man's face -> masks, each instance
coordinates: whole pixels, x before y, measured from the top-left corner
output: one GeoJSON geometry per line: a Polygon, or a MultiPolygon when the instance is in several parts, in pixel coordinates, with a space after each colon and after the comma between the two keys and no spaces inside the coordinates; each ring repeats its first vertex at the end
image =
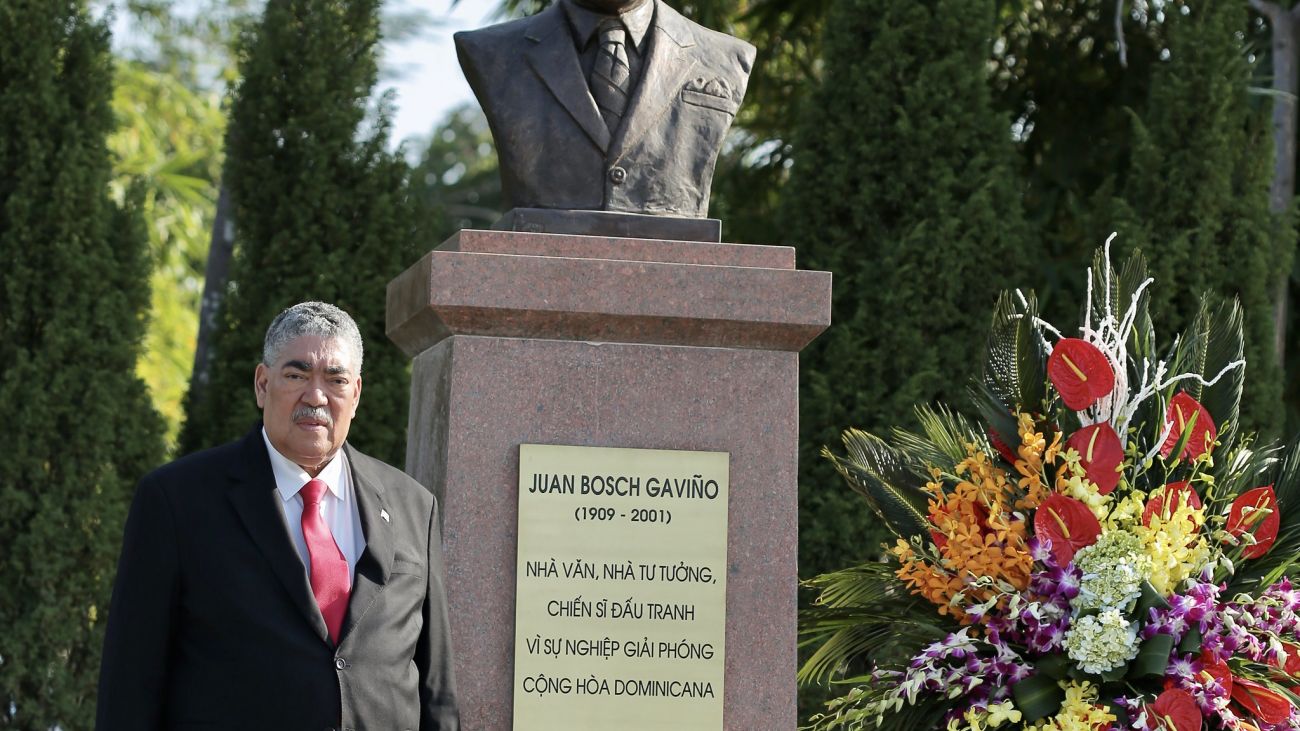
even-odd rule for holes
{"type": "Polygon", "coordinates": [[[361,384],[354,353],[339,341],[308,335],[293,339],[281,349],[276,363],[269,367],[259,362],[255,372],[255,389],[258,406],[262,409],[264,426],[271,445],[314,477],[333,456],[345,441],[359,402],[361,384]]]}
{"type": "Polygon", "coordinates": [[[574,0],[580,5],[600,13],[609,14],[620,14],[626,12],[639,6],[651,0],[574,0]]]}

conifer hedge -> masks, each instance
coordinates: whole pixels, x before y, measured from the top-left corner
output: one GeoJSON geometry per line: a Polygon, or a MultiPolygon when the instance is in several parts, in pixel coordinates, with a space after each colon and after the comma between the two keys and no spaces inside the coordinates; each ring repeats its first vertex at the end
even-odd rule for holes
{"type": "Polygon", "coordinates": [[[1172,337],[1194,318],[1202,291],[1240,299],[1245,315],[1247,375],[1242,404],[1243,428],[1277,438],[1283,428],[1282,373],[1275,353],[1273,323],[1277,272],[1291,271],[1295,240],[1294,222],[1279,220],[1268,211],[1268,193],[1273,160],[1266,105],[1251,101],[1251,69],[1243,34],[1247,26],[1247,11],[1241,3],[1200,2],[1169,11],[1166,18],[1169,58],[1154,69],[1146,111],[1134,123],[1133,160],[1112,211],[1100,206],[1099,232],[1117,226],[1123,249],[1141,248],[1147,256],[1150,274],[1160,285],[1154,289],[1151,308],[1157,330],[1172,337]]]}
{"type": "Polygon", "coordinates": [[[11,0],[0,4],[0,263],[0,401],[6,425],[0,481],[0,727],[20,729],[83,729],[92,727],[103,628],[125,512],[136,480],[162,459],[162,425],[135,370],[149,305],[147,238],[134,208],[119,209],[107,197],[111,166],[105,140],[111,129],[112,62],[107,27],[89,16],[84,0],[11,0]]]}
{"type": "Polygon", "coordinates": [[[915,422],[912,405],[937,400],[964,407],[966,389],[978,369],[982,346],[998,291],[1007,286],[1032,287],[1035,249],[1028,236],[1013,168],[1009,121],[992,108],[988,60],[996,19],[993,0],[845,0],[833,4],[825,25],[823,79],[796,138],[795,163],[784,201],[787,238],[796,244],[802,267],[834,272],[832,327],[804,352],[801,367],[800,574],[806,577],[875,556],[885,536],[861,499],[849,491],[819,453],[823,444],[838,448],[841,430],[851,426],[872,430],[915,422]]]}
{"type": "Polygon", "coordinates": [[[189,395],[181,444],[184,452],[236,439],[260,420],[251,386],[266,327],[283,308],[304,300],[324,300],[342,307],[356,319],[366,345],[361,408],[349,440],[363,451],[395,464],[403,464],[409,380],[408,360],[384,335],[386,284],[416,260],[418,208],[407,192],[408,167],[399,155],[387,151],[389,113],[384,102],[367,111],[370,92],[376,81],[380,0],[269,0],[261,23],[244,42],[227,143],[226,181],[233,203],[236,236],[231,278],[213,341],[214,357],[210,379],[189,395]]]}

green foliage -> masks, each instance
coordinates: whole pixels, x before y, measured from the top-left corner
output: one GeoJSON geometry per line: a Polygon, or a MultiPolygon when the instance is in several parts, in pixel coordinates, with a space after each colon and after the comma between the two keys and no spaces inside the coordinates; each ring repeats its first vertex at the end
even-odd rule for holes
{"type": "Polygon", "coordinates": [[[255,12],[264,4],[264,0],[124,0],[125,11],[130,15],[133,32],[119,42],[120,51],[125,58],[166,76],[191,90],[209,90],[234,84],[238,77],[235,63],[236,41],[242,31],[252,24],[255,12]]]}
{"type": "Polygon", "coordinates": [[[462,228],[487,229],[504,213],[496,152],[486,118],[476,105],[463,105],[452,110],[434,129],[420,163],[414,169],[411,178],[411,192],[429,211],[428,227],[430,240],[441,242],[462,228]]]}
{"type": "Polygon", "coordinates": [[[861,494],[890,531],[904,539],[925,535],[932,526],[927,515],[929,496],[923,489],[927,479],[928,466],[873,435],[856,429],[848,429],[842,437],[848,454],[848,458],[841,458],[828,449],[823,449],[823,456],[832,462],[836,470],[854,491],[861,494]]]}
{"type": "MultiPolygon", "coordinates": [[[[1282,429],[1282,377],[1273,343],[1276,272],[1290,270],[1295,246],[1295,233],[1270,213],[1267,200],[1273,153],[1263,108],[1252,103],[1247,90],[1252,71],[1242,39],[1247,23],[1245,7],[1239,3],[1198,2],[1166,16],[1169,59],[1154,70],[1145,114],[1135,116],[1132,167],[1108,218],[1120,230],[1120,246],[1143,250],[1157,284],[1150,303],[1157,333],[1179,332],[1197,316],[1202,291],[1240,300],[1245,322],[1246,385],[1242,402],[1242,428],[1275,437],[1282,429]]],[[[1217,421],[1226,415],[1212,413],[1217,421]]]]}
{"type": "Polygon", "coordinates": [[[728,143],[719,158],[714,178],[709,215],[722,220],[725,240],[774,245],[790,245],[780,225],[783,190],[788,181],[794,153],[793,136],[800,122],[799,111],[809,106],[822,70],[821,53],[824,21],[830,0],[696,0],[679,4],[682,11],[700,23],[743,37],[759,49],[759,57],[749,81],[744,104],[736,120],[728,143]]]}
{"type": "MultiPolygon", "coordinates": [[[[1020,297],[1010,292],[1003,292],[997,302],[985,348],[985,355],[978,385],[972,388],[973,400],[990,430],[1006,447],[1014,447],[1018,442],[1017,412],[1042,413],[1046,396],[1046,352],[1041,336],[1034,327],[1034,321],[1039,316],[1036,297],[1031,293],[1025,296],[1023,306],[1019,301],[1020,297]]],[[[959,460],[965,455],[957,454],[959,460]]]]}
{"type": "Polygon", "coordinates": [[[119,62],[112,106],[119,126],[108,141],[116,162],[110,189],[114,200],[123,203],[131,190],[139,188],[141,212],[145,220],[153,269],[151,280],[153,317],[149,324],[139,373],[149,388],[156,408],[166,419],[168,442],[174,442],[182,420],[182,404],[192,368],[205,264],[215,210],[225,122],[219,95],[214,91],[196,91],[179,82],[173,74],[156,72],[140,62],[119,62]]]}
{"type": "Polygon", "coordinates": [[[940,640],[953,628],[954,622],[937,614],[930,603],[911,594],[895,576],[893,566],[882,563],[870,563],[818,576],[805,582],[806,587],[818,592],[814,605],[800,612],[801,645],[815,649],[797,674],[801,683],[824,683],[845,675],[845,669],[861,665],[864,658],[869,657],[886,665],[905,666],[916,647],[940,640]]]}
{"type": "MultiPolygon", "coordinates": [[[[934,612],[931,604],[911,594],[896,576],[892,565],[874,562],[821,575],[804,582],[804,587],[816,593],[812,605],[800,611],[800,647],[807,656],[797,674],[804,691],[813,690],[812,684],[850,686],[843,696],[829,700],[821,711],[810,715],[808,729],[870,729],[897,731],[931,727],[952,702],[923,695],[894,714],[879,719],[871,709],[893,687],[888,683],[864,683],[872,670],[904,671],[916,648],[935,642],[957,628],[955,622],[934,612]]],[[[805,703],[813,700],[810,693],[800,693],[805,703]]]]}
{"type": "Polygon", "coordinates": [[[1055,0],[1043,4],[1022,0],[999,1],[1001,24],[993,55],[997,104],[1005,112],[1021,155],[1019,175],[1023,185],[1026,214],[1039,233],[1035,265],[1039,275],[1035,284],[1045,316],[1056,321],[1072,320],[1085,292],[1076,273],[1089,263],[1096,248],[1111,230],[1109,220],[1094,218],[1096,191],[1125,171],[1132,147],[1129,111],[1145,109],[1152,66],[1157,63],[1164,43],[1163,10],[1170,4],[1116,3],[1111,0],[1055,0]],[[1126,52],[1121,60],[1116,25],[1118,13],[1126,52]]]}
{"type": "Polygon", "coordinates": [[[227,148],[226,181],[233,203],[236,237],[231,279],[213,342],[215,357],[210,381],[187,397],[187,419],[181,438],[182,449],[191,450],[231,440],[259,420],[250,384],[266,328],[277,313],[296,302],[315,299],[336,303],[356,318],[366,344],[362,408],[351,441],[362,450],[399,465],[404,461],[407,400],[409,396],[407,358],[384,336],[386,284],[415,260],[416,253],[429,244],[419,234],[420,213],[407,188],[409,169],[400,157],[386,150],[389,110],[385,99],[368,115],[367,99],[376,79],[376,50],[379,39],[378,0],[270,0],[260,26],[244,38],[240,65],[242,81],[235,92],[227,148]]]}
{"type": "Polygon", "coordinates": [[[834,272],[832,327],[805,351],[801,371],[801,573],[807,576],[874,557],[884,536],[863,502],[843,490],[830,464],[817,456],[821,445],[833,443],[846,425],[882,433],[888,425],[910,421],[915,405],[939,400],[959,404],[980,363],[981,341],[998,289],[1032,285],[1028,272],[1036,260],[1022,218],[1005,121],[992,108],[987,61],[994,22],[993,3],[952,0],[900,3],[883,0],[854,0],[834,4],[826,23],[824,73],[796,142],[798,157],[784,201],[787,237],[797,246],[802,266],[834,272]]]}
{"type": "Polygon", "coordinates": [[[1208,382],[1219,376],[1217,384],[1207,386],[1195,381],[1184,382],[1171,389],[1169,397],[1178,391],[1186,392],[1206,409],[1218,423],[1217,435],[1222,447],[1231,447],[1239,430],[1241,405],[1246,377],[1246,368],[1231,367],[1242,360],[1244,355],[1244,315],[1237,301],[1221,301],[1218,297],[1202,296],[1194,316],[1181,338],[1170,362],[1173,372],[1196,374],[1208,382]]]}
{"type": "Polygon", "coordinates": [[[114,124],[110,107],[113,67],[106,26],[90,17],[82,0],[20,1],[0,4],[0,172],[0,366],[0,400],[10,424],[0,474],[0,637],[0,726],[17,729],[88,728],[92,725],[103,626],[124,515],[134,481],[160,460],[162,426],[135,371],[149,305],[147,240],[133,195],[120,208],[107,196],[112,165],[105,141],[114,124]]]}

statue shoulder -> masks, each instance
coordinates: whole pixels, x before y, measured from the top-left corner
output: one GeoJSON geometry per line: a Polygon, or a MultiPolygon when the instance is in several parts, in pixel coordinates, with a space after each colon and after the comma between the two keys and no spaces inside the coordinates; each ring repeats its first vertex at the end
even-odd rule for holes
{"type": "Polygon", "coordinates": [[[710,36],[709,43],[715,43],[719,51],[734,59],[736,63],[740,68],[743,74],[747,75],[752,71],[756,56],[756,48],[748,42],[736,37],[709,29],[703,28],[710,36]]]}
{"type": "Polygon", "coordinates": [[[537,16],[513,20],[473,30],[456,32],[453,37],[457,51],[463,58],[467,55],[476,58],[509,52],[518,49],[525,40],[530,28],[535,24],[537,16]]]}
{"type": "Polygon", "coordinates": [[[489,102],[484,96],[502,80],[513,76],[525,50],[532,42],[527,39],[537,16],[532,16],[474,30],[457,32],[453,37],[458,59],[466,79],[486,110],[489,102]]]}
{"type": "Polygon", "coordinates": [[[665,3],[660,3],[659,8],[663,14],[661,24],[672,36],[678,36],[688,33],[692,36],[698,50],[710,57],[716,63],[734,64],[737,71],[747,77],[752,70],[756,55],[756,48],[746,41],[728,34],[710,29],[686,18],[665,3]]]}

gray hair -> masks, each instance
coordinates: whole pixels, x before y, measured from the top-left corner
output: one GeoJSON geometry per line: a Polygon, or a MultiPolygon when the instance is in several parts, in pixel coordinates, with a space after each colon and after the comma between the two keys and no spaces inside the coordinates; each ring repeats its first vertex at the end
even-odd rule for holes
{"type": "Polygon", "coordinates": [[[309,335],[338,340],[355,355],[356,372],[360,374],[364,350],[361,336],[354,320],[343,310],[331,304],[314,301],[297,304],[282,311],[272,322],[265,335],[262,358],[266,367],[274,367],[284,346],[296,338],[309,335]]]}

